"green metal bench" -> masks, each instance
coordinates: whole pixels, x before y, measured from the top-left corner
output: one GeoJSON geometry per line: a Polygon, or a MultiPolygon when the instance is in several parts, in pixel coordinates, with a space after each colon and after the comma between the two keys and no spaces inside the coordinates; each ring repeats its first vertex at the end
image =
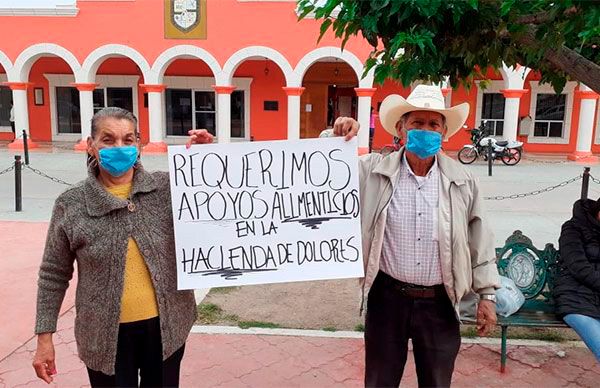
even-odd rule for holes
{"type": "Polygon", "coordinates": [[[502,328],[501,347],[501,372],[505,372],[507,356],[507,335],[509,326],[536,327],[567,327],[567,325],[555,315],[552,297],[552,290],[554,286],[557,268],[557,261],[559,253],[552,244],[547,244],[543,250],[539,250],[533,245],[531,240],[517,229],[506,241],[504,247],[496,248],[497,266],[500,275],[510,278],[523,293],[526,299],[524,304],[519,311],[507,318],[498,316],[498,324],[502,328]]]}

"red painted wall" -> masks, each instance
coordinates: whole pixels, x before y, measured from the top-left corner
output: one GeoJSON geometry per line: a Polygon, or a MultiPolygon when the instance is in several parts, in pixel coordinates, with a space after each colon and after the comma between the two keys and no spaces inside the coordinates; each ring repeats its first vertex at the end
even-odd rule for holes
{"type": "MultiPolygon", "coordinates": [[[[239,2],[235,0],[207,0],[207,40],[164,39],[164,9],[161,2],[140,0],[129,2],[78,2],[79,14],[75,17],[0,17],[0,36],[10,36],[12,39],[3,39],[1,49],[13,62],[22,51],[33,44],[50,42],[68,48],[82,64],[88,54],[102,45],[118,43],[130,46],[142,54],[150,64],[167,48],[180,44],[196,45],[207,50],[223,65],[232,54],[241,48],[256,45],[267,45],[283,54],[293,66],[308,52],[316,47],[321,22],[309,19],[298,22],[294,2],[239,2]]],[[[362,60],[366,59],[371,48],[362,38],[349,40],[346,48],[362,60]]],[[[341,41],[328,33],[318,45],[339,47],[341,41]]]]}

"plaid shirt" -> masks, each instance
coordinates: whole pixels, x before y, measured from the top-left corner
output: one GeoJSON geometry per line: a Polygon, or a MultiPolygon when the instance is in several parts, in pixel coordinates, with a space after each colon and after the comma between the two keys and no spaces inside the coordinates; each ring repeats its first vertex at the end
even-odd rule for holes
{"type": "Polygon", "coordinates": [[[415,176],[404,155],[397,184],[387,211],[387,220],[384,237],[380,269],[387,274],[403,282],[426,286],[442,284],[441,264],[439,256],[438,231],[439,172],[436,159],[425,177],[415,176]]]}

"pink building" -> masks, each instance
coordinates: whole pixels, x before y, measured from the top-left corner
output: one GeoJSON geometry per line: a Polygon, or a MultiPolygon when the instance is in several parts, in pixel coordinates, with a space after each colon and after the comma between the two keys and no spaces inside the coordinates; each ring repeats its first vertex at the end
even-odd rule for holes
{"type": "MultiPolygon", "coordinates": [[[[0,141],[11,142],[11,147],[19,147],[19,139],[14,143],[10,120],[11,103],[16,131],[27,130],[34,142],[81,142],[90,134],[90,120],[94,111],[106,106],[120,106],[132,110],[139,118],[141,135],[147,151],[164,151],[167,144],[182,143],[188,128],[206,128],[215,134],[219,142],[315,137],[339,115],[355,116],[365,129],[369,127],[370,113],[390,93],[406,95],[411,91],[391,81],[374,86],[372,72],[363,77],[363,63],[371,49],[361,38],[352,39],[342,52],[339,41],[328,35],[317,45],[320,22],[309,19],[298,22],[295,1],[278,0],[8,0],[0,4],[0,115],[0,141]],[[186,31],[205,27],[205,38],[185,38],[186,31]],[[168,38],[167,23],[182,36],[168,38]]],[[[568,154],[572,157],[584,157],[600,151],[600,139],[597,94],[574,82],[568,82],[562,94],[556,96],[549,85],[539,85],[539,75],[529,68],[504,68],[498,73],[488,72],[487,88],[481,88],[478,80],[469,90],[445,88],[447,104],[471,103],[471,113],[467,121],[469,127],[477,126],[484,119],[498,138],[523,140],[526,151],[568,154]],[[522,118],[531,117],[531,126],[520,125],[522,118]]],[[[456,150],[469,141],[469,133],[461,130],[444,145],[445,149],[456,150]]],[[[392,141],[377,121],[374,143],[374,149],[392,141]]],[[[368,148],[368,129],[360,132],[359,142],[362,152],[368,148]]]]}

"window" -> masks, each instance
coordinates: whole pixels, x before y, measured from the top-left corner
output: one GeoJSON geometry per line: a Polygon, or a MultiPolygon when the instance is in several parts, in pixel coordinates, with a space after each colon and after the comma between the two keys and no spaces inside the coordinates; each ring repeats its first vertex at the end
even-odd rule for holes
{"type": "Polygon", "coordinates": [[[194,128],[192,120],[192,94],[191,90],[171,89],[166,89],[166,111],[167,135],[174,136],[186,136],[188,131],[193,128],[194,128]]]}
{"type": "Polygon", "coordinates": [[[216,135],[216,127],[215,116],[216,112],[215,93],[206,91],[195,91],[195,128],[207,129],[212,135],[216,135]]]}
{"type": "MultiPolygon", "coordinates": [[[[168,136],[187,136],[187,132],[193,128],[200,128],[205,129],[216,136],[216,117],[217,113],[216,102],[216,96],[214,91],[182,89],[171,89],[167,88],[165,96],[166,108],[166,127],[168,136]]],[[[236,90],[231,95],[231,138],[245,138],[245,95],[243,90],[236,90]]]]}
{"type": "Polygon", "coordinates": [[[489,130],[492,136],[503,136],[504,113],[505,101],[503,94],[499,93],[484,93],[483,95],[481,119],[486,121],[485,127],[489,130]]]}
{"type": "Polygon", "coordinates": [[[94,89],[93,96],[94,113],[106,107],[119,107],[127,110],[133,113],[133,92],[131,88],[123,87],[109,87],[105,88],[94,89]]]}
{"type": "Polygon", "coordinates": [[[76,134],[81,133],[80,108],[79,91],[73,87],[56,87],[57,126],[58,134],[76,134]]]}
{"type": "Polygon", "coordinates": [[[9,122],[12,100],[12,91],[7,87],[0,87],[0,127],[10,127],[10,120],[9,122]]]}
{"type": "Polygon", "coordinates": [[[563,135],[565,117],[566,95],[562,94],[558,95],[549,93],[545,94],[537,94],[535,115],[534,122],[534,137],[540,137],[561,138],[563,135]]]}
{"type": "Polygon", "coordinates": [[[245,113],[244,108],[245,104],[244,97],[244,91],[234,91],[231,96],[231,138],[245,138],[245,113]]]}

